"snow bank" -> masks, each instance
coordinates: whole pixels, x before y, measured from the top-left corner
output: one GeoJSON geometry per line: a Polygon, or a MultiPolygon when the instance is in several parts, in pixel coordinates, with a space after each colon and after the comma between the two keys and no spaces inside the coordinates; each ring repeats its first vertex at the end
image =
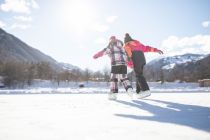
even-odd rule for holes
{"type": "MultiPolygon", "coordinates": [[[[24,89],[4,89],[0,90],[0,94],[21,94],[19,93],[27,94],[31,93],[33,94],[52,93],[52,94],[57,93],[55,94],[62,93],[106,93],[110,92],[109,83],[103,82],[94,82],[82,83],[83,84],[84,84],[84,88],[80,88],[79,86],[81,83],[69,82],[70,83],[64,82],[59,83],[59,87],[57,83],[53,83],[49,81],[41,81],[43,82],[39,82],[35,83],[31,86],[24,89]]],[[[180,83],[176,82],[172,83],[166,83],[162,84],[155,82],[150,82],[149,85],[152,92],[210,92],[210,87],[199,87],[198,83],[180,83]]],[[[120,92],[125,93],[125,91],[123,87],[119,83],[119,88],[120,92]]],[[[133,86],[135,90],[135,83],[133,83],[133,86]]]]}

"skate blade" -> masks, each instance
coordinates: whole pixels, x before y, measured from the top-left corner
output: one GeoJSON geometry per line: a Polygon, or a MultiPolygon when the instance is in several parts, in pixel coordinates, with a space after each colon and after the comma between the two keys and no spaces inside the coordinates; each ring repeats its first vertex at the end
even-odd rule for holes
{"type": "Polygon", "coordinates": [[[151,94],[146,94],[148,95],[137,96],[137,99],[143,99],[147,97],[151,96],[151,94]]]}

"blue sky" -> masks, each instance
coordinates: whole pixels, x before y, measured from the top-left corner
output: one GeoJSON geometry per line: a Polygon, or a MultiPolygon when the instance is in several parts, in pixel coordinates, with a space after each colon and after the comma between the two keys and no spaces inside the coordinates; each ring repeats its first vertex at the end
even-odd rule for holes
{"type": "Polygon", "coordinates": [[[155,53],[147,53],[146,56],[148,61],[160,57],[179,55],[186,53],[199,53],[206,54],[210,53],[210,13],[210,0],[102,0],[36,0],[0,0],[0,26],[8,32],[13,34],[31,46],[38,49],[51,56],[58,61],[72,64],[80,67],[84,69],[88,68],[94,71],[102,70],[106,67],[110,68],[110,59],[106,56],[96,60],[92,59],[93,54],[107,46],[110,35],[114,35],[122,41],[126,32],[130,33],[133,38],[138,40],[144,44],[158,48],[164,51],[164,55],[161,56],[155,53]]]}

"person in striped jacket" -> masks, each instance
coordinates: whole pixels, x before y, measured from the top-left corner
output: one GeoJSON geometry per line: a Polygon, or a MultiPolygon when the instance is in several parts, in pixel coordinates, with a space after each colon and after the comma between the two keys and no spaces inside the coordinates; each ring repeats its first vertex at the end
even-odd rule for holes
{"type": "Polygon", "coordinates": [[[127,33],[125,34],[124,43],[124,48],[128,57],[128,61],[127,63],[129,67],[133,68],[136,76],[136,88],[137,98],[144,98],[151,95],[149,87],[145,78],[143,75],[143,70],[145,63],[146,65],[145,55],[144,57],[144,52],[159,52],[157,53],[162,54],[164,53],[160,50],[159,49],[148,46],[143,45],[142,43],[136,40],[132,39],[130,35],[127,33]]]}
{"type": "Polygon", "coordinates": [[[130,96],[132,96],[132,87],[130,81],[128,80],[127,73],[127,67],[126,63],[127,57],[125,51],[123,47],[123,42],[115,37],[116,36],[111,36],[110,39],[108,46],[94,55],[93,58],[96,59],[103,56],[103,55],[107,55],[110,57],[111,61],[111,68],[110,85],[111,91],[109,95],[109,99],[113,99],[114,101],[117,97],[118,89],[118,80],[120,80],[122,82],[125,89],[130,96]]]}

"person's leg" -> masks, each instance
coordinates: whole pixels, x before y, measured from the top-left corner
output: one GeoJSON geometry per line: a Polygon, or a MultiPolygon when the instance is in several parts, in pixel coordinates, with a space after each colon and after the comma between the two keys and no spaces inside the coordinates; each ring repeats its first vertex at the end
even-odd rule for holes
{"type": "Polygon", "coordinates": [[[127,75],[128,74],[120,74],[120,80],[122,83],[125,89],[127,94],[132,98],[133,96],[133,89],[131,83],[128,78],[127,75]]]}
{"type": "Polygon", "coordinates": [[[137,77],[139,86],[142,91],[150,90],[149,89],[149,87],[144,76],[142,75],[138,75],[137,77]]]}
{"type": "Polygon", "coordinates": [[[118,93],[118,81],[117,74],[115,74],[111,73],[110,82],[110,89],[112,93],[118,93]]]}
{"type": "Polygon", "coordinates": [[[142,92],[138,78],[136,76],[136,91],[137,95],[141,90],[142,92]]]}
{"type": "Polygon", "coordinates": [[[149,87],[145,78],[143,75],[143,65],[141,68],[135,69],[136,79],[137,84],[137,88],[136,91],[140,92],[142,89],[142,91],[146,91],[149,90],[149,87]]]}
{"type": "Polygon", "coordinates": [[[137,87],[136,92],[137,90],[137,96],[135,96],[139,99],[141,99],[147,97],[151,95],[149,88],[149,87],[144,76],[143,75],[143,66],[142,69],[139,69],[134,72],[136,72],[137,84],[138,84],[137,87]]]}
{"type": "Polygon", "coordinates": [[[126,91],[130,88],[132,88],[132,86],[127,76],[127,74],[119,74],[120,81],[121,81],[126,91]]]}
{"type": "Polygon", "coordinates": [[[111,73],[110,80],[110,93],[108,95],[108,99],[112,100],[116,100],[117,99],[118,87],[118,83],[117,74],[115,74],[111,73]]]}

